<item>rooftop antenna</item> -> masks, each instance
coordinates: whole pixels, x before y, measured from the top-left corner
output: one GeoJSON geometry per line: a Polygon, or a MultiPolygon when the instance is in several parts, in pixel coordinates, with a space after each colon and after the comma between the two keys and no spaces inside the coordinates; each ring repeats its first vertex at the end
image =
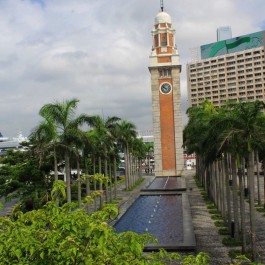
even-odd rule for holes
{"type": "Polygon", "coordinates": [[[161,10],[163,13],[164,9],[164,1],[162,0],[160,0],[161,10]]]}

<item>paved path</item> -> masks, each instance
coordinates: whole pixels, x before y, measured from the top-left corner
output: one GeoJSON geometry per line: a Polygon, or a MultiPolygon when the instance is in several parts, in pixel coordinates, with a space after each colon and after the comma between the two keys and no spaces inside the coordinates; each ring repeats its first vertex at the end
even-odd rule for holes
{"type": "Polygon", "coordinates": [[[205,252],[209,254],[211,258],[209,264],[218,265],[230,264],[231,260],[228,256],[229,248],[223,246],[222,242],[223,236],[218,234],[218,228],[214,224],[214,220],[212,220],[204,201],[201,196],[200,191],[197,187],[193,178],[195,171],[186,171],[185,174],[187,185],[187,190],[190,202],[192,219],[193,221],[194,231],[197,243],[197,253],[201,252],[205,252]]]}
{"type": "MultiPolygon", "coordinates": [[[[227,264],[227,262],[232,261],[228,257],[228,253],[232,248],[223,246],[222,242],[223,236],[218,234],[218,229],[214,225],[214,221],[210,217],[207,208],[193,179],[194,174],[195,176],[195,171],[186,172],[185,176],[186,178],[188,188],[192,188],[192,190],[188,190],[190,201],[193,223],[197,241],[198,251],[203,251],[209,253],[211,257],[211,264],[227,264]]],[[[258,253],[259,262],[265,264],[265,218],[264,214],[257,211],[255,211],[256,229],[256,240],[258,253]]],[[[247,235],[249,236],[250,229],[249,218],[249,203],[245,200],[246,220],[246,227],[247,235]]],[[[263,184],[263,175],[260,178],[260,190],[262,201],[263,202],[264,195],[263,184]]],[[[256,186],[256,195],[257,193],[257,184],[256,186]]],[[[255,179],[256,182],[256,176],[255,179]]]]}
{"type": "Polygon", "coordinates": [[[19,198],[15,198],[7,202],[6,202],[4,198],[2,198],[4,197],[0,198],[0,202],[1,202],[3,206],[2,210],[0,210],[0,217],[3,216],[10,215],[15,204],[19,202],[19,198]]]}

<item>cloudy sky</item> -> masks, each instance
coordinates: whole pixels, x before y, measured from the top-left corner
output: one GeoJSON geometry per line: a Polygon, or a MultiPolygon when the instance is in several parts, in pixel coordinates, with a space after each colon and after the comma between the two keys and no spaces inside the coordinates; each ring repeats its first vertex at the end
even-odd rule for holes
{"type": "MultiPolygon", "coordinates": [[[[20,130],[26,137],[39,122],[40,118],[37,111],[45,104],[75,97],[80,99],[78,113],[97,114],[107,117],[115,115],[135,123],[139,130],[152,130],[150,78],[148,68],[152,42],[151,33],[155,17],[159,11],[160,0],[0,0],[0,131],[5,136],[15,137],[20,130]]],[[[165,9],[172,17],[173,25],[176,30],[176,39],[183,71],[181,75],[182,108],[184,114],[187,107],[187,98],[185,68],[190,59],[190,48],[216,41],[216,27],[230,25],[234,37],[265,29],[265,0],[259,0],[164,0],[165,9]]]]}

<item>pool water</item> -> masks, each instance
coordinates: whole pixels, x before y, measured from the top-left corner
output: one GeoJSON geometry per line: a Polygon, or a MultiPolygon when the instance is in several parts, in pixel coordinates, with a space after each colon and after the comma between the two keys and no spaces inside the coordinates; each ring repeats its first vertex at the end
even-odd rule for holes
{"type": "Polygon", "coordinates": [[[183,223],[182,200],[182,195],[142,195],[138,197],[138,198],[114,226],[117,233],[128,231],[133,231],[137,233],[142,234],[148,232],[154,235],[158,240],[158,244],[173,244],[183,242],[183,223]]]}
{"type": "Polygon", "coordinates": [[[152,183],[148,186],[148,190],[157,189],[169,190],[183,188],[185,187],[185,184],[182,178],[180,177],[156,177],[152,183]]]}

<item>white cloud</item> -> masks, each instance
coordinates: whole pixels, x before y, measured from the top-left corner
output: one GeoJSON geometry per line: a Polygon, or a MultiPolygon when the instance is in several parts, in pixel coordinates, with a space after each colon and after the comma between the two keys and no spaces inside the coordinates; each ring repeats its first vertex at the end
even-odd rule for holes
{"type": "MultiPolygon", "coordinates": [[[[80,98],[79,111],[89,114],[101,114],[105,116],[115,115],[134,122],[139,129],[152,129],[150,79],[148,68],[149,59],[152,43],[151,32],[155,16],[158,12],[160,1],[148,0],[133,0],[129,1],[119,0],[99,0],[95,1],[79,0],[12,0],[0,1],[0,30],[1,34],[0,49],[0,131],[6,136],[15,136],[20,128],[26,136],[30,131],[40,120],[38,113],[43,104],[57,100],[75,97],[80,98]]],[[[190,56],[190,48],[199,46],[216,40],[216,30],[218,26],[228,25],[232,26],[233,36],[241,35],[261,30],[264,25],[263,11],[265,7],[265,0],[218,0],[214,1],[208,0],[203,1],[191,0],[180,1],[166,0],[165,5],[166,11],[171,15],[176,33],[176,41],[179,51],[183,70],[181,76],[183,113],[187,107],[187,101],[185,68],[190,56]]]]}

